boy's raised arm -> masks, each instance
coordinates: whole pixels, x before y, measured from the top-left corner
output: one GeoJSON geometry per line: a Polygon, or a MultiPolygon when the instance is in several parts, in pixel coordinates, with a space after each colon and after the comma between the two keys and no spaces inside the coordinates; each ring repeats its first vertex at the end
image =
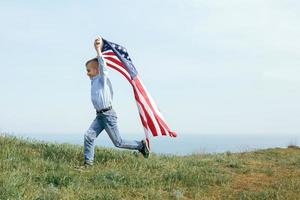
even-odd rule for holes
{"type": "Polygon", "coordinates": [[[102,54],[101,50],[103,45],[103,41],[101,37],[97,36],[96,40],[95,38],[94,46],[97,53],[97,57],[99,65],[100,75],[107,75],[108,73],[107,67],[103,57],[102,54]]]}

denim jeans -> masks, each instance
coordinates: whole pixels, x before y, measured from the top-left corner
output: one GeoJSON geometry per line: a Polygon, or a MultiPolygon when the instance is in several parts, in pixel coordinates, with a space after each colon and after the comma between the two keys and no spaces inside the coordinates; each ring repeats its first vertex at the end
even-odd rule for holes
{"type": "Polygon", "coordinates": [[[142,142],[140,141],[136,141],[132,140],[132,141],[122,139],[119,133],[118,127],[117,124],[117,117],[116,112],[112,109],[103,113],[99,113],[94,120],[87,131],[86,132],[84,136],[84,156],[85,162],[87,162],[92,163],[94,159],[94,142],[98,135],[105,129],[105,130],[109,136],[115,146],[119,148],[138,150],[142,149],[142,142]]]}

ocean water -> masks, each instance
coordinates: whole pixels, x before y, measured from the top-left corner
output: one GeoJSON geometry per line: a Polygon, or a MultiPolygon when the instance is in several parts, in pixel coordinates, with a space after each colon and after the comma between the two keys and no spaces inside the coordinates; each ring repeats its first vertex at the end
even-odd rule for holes
{"type": "MultiPolygon", "coordinates": [[[[196,153],[218,153],[230,151],[231,152],[253,151],[252,150],[278,147],[286,147],[290,144],[297,145],[299,146],[300,142],[300,135],[292,134],[280,134],[276,135],[260,134],[239,134],[241,135],[233,134],[184,134],[180,134],[178,137],[174,138],[167,136],[163,136],[153,137],[150,139],[151,151],[160,154],[165,154],[186,155],[196,153]]],[[[78,134],[54,134],[20,133],[14,133],[13,135],[25,138],[48,142],[67,143],[83,145],[83,133],[78,134]]],[[[94,143],[99,146],[115,148],[104,130],[98,137],[94,143]]],[[[134,139],[139,140],[143,138],[144,134],[138,135],[122,134],[123,139],[134,139]]]]}

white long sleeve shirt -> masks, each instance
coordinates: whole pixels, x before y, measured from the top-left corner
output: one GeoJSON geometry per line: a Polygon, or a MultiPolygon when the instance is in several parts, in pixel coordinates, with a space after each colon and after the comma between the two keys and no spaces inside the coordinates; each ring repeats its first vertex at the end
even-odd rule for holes
{"type": "Polygon", "coordinates": [[[112,106],[113,95],[113,91],[111,83],[108,77],[108,70],[105,62],[102,56],[98,56],[100,57],[97,57],[99,65],[99,69],[100,73],[97,75],[91,78],[91,100],[95,109],[99,111],[99,110],[112,106]]]}

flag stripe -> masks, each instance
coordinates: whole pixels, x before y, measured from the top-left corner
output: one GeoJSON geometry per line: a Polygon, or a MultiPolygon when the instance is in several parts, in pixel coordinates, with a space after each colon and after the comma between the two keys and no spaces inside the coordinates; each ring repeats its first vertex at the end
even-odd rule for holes
{"type": "Polygon", "coordinates": [[[115,56],[115,54],[112,50],[108,50],[108,51],[103,52],[103,55],[111,55],[115,56]]]}
{"type": "Polygon", "coordinates": [[[109,56],[104,57],[108,60],[111,60],[109,61],[113,62],[119,66],[125,69],[126,71],[126,68],[121,62],[119,59],[115,59],[118,57],[113,56],[115,57],[109,56]]]}
{"type": "Polygon", "coordinates": [[[116,70],[122,74],[128,81],[131,85],[132,83],[132,81],[130,77],[127,72],[123,71],[125,70],[121,68],[122,67],[116,66],[112,63],[108,62],[106,62],[108,66],[116,70]]]}

